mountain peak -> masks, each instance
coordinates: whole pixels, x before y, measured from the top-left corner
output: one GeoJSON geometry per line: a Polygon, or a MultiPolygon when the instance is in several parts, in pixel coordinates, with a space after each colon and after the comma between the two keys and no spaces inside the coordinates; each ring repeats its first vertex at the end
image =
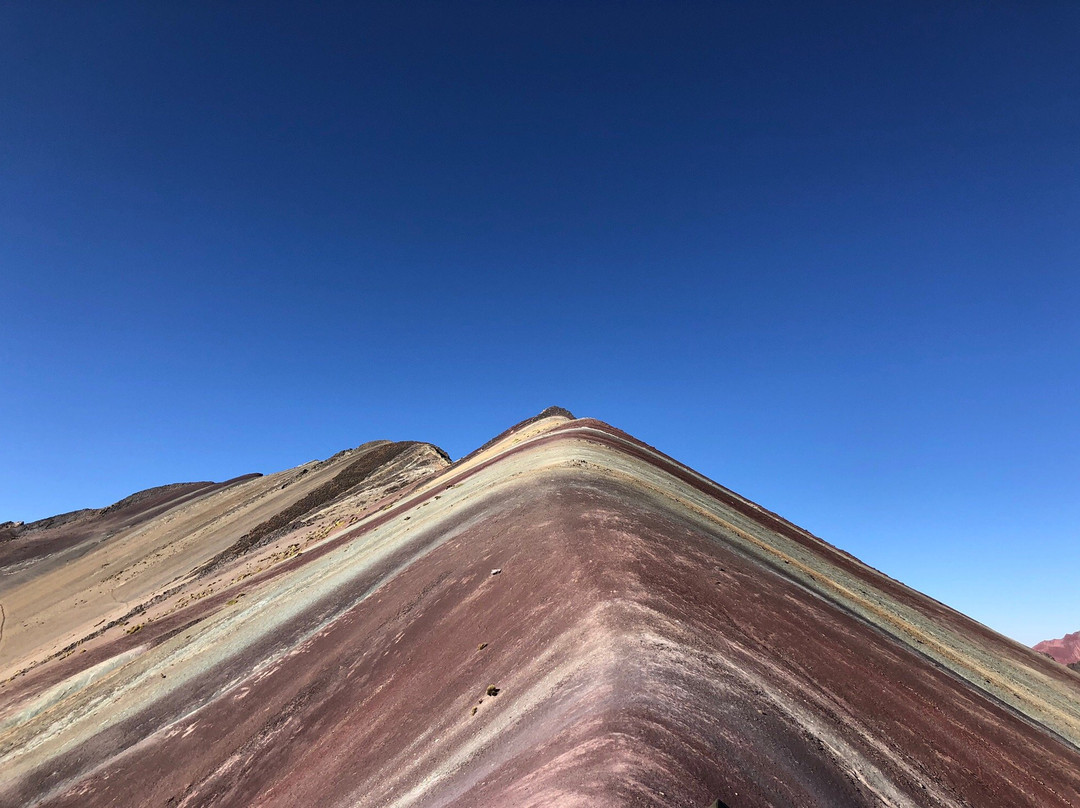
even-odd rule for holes
{"type": "Polygon", "coordinates": [[[1046,654],[1062,664],[1069,665],[1080,662],[1080,630],[1057,639],[1043,641],[1032,647],[1035,651],[1046,654]]]}
{"type": "Polygon", "coordinates": [[[65,548],[1,567],[6,622],[0,652],[0,803],[92,806],[183,803],[287,806],[314,803],[495,808],[508,805],[951,806],[1066,808],[1080,804],[1080,680],[1067,669],[872,569],[798,527],[605,423],[546,409],[453,464],[428,444],[375,442],[324,461],[200,493],[108,534],[69,537],[65,548]]]}

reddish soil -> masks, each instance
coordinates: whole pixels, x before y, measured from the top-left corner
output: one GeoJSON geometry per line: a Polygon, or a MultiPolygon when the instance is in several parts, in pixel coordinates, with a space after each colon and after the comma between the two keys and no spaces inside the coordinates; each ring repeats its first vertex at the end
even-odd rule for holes
{"type": "Polygon", "coordinates": [[[1080,663],[1080,630],[1058,639],[1043,641],[1034,646],[1033,650],[1047,654],[1062,664],[1069,665],[1080,663]]]}
{"type": "MultiPolygon", "coordinates": [[[[259,586],[283,588],[350,547],[365,547],[397,529],[390,551],[324,591],[295,613],[222,660],[200,664],[182,686],[165,683],[150,700],[117,703],[117,717],[14,779],[0,778],[0,804],[68,806],[162,805],[167,806],[628,806],[815,806],[1080,806],[1080,753],[1073,744],[835,602],[808,589],[782,568],[752,558],[662,491],[645,491],[634,479],[577,464],[530,467],[543,450],[586,442],[618,457],[641,460],[857,576],[869,590],[899,599],[935,625],[966,631],[1010,665],[1023,665],[1080,699],[1077,677],[945,607],[869,569],[814,537],[600,422],[577,420],[486,458],[480,453],[344,534],[261,574],[259,586]],[[473,480],[487,481],[474,493],[453,498],[473,480]]],[[[128,650],[150,659],[180,636],[194,644],[236,595],[229,589],[193,603],[131,635],[31,672],[7,696],[20,699],[128,650]]]]}

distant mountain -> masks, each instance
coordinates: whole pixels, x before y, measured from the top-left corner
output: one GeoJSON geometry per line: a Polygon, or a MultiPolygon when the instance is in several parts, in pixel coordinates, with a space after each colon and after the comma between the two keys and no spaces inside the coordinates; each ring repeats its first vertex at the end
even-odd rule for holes
{"type": "Polygon", "coordinates": [[[1080,630],[1057,639],[1043,641],[1032,647],[1035,651],[1047,654],[1060,663],[1071,666],[1075,663],[1080,663],[1080,630]]]}
{"type": "Polygon", "coordinates": [[[126,806],[481,808],[681,808],[804,808],[1077,808],[1080,804],[1080,679],[1057,663],[874,570],[842,551],[603,422],[552,409],[517,425],[455,463],[432,444],[375,442],[294,469],[222,483],[193,483],[148,490],[107,508],[0,527],[0,806],[83,808],[126,806]]]}

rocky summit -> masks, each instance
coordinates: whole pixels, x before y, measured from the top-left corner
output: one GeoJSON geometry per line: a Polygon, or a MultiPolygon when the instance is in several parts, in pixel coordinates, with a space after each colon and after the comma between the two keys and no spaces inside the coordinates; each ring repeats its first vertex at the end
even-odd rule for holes
{"type": "Polygon", "coordinates": [[[1080,806],[1080,675],[862,564],[856,559],[609,425],[553,408],[512,428],[457,463],[431,444],[378,441],[276,474],[154,488],[108,507],[0,527],[0,806],[409,806],[471,808],[503,806],[963,806],[1080,806]]]}
{"type": "Polygon", "coordinates": [[[1070,666],[1080,664],[1080,630],[1057,639],[1042,641],[1034,646],[1035,651],[1046,654],[1062,664],[1070,666]]]}

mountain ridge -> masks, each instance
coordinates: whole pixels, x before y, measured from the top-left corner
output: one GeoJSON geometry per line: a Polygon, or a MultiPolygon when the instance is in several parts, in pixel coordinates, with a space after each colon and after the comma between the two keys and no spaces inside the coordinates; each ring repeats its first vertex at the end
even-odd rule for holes
{"type": "Polygon", "coordinates": [[[1043,641],[1032,647],[1034,651],[1046,654],[1062,664],[1069,666],[1073,666],[1080,662],[1080,631],[1068,633],[1061,638],[1043,641]]]}
{"type": "MultiPolygon", "coordinates": [[[[619,430],[596,420],[551,412],[522,422],[454,464],[421,443],[380,464],[355,487],[282,524],[283,532],[202,577],[181,572],[336,478],[350,456],[253,480],[173,508],[136,536],[119,536],[127,564],[103,591],[146,597],[146,609],[74,647],[21,641],[36,665],[10,665],[0,643],[0,668],[15,672],[0,684],[0,805],[204,804],[457,806],[542,805],[776,805],[1065,806],[1080,803],[1080,678],[1065,668],[912,590],[619,430]],[[154,553],[178,547],[189,554],[163,571],[154,553]]],[[[39,612],[37,631],[77,634],[58,610],[39,612]]],[[[93,587],[76,596],[122,617],[93,587]]],[[[23,585],[10,590],[31,605],[34,583],[23,569],[23,585]]],[[[52,584],[65,579],[62,563],[41,572],[52,584]]]]}

